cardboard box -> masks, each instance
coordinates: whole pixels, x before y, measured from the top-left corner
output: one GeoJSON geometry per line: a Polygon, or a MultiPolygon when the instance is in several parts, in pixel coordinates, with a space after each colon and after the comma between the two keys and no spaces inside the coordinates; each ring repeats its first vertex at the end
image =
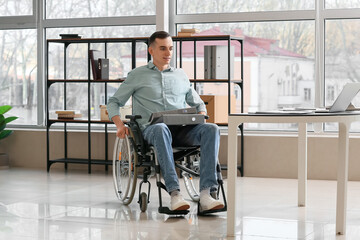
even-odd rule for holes
{"type": "MultiPolygon", "coordinates": [[[[129,120],[124,117],[127,115],[131,115],[132,113],[132,109],[130,105],[126,105],[126,106],[120,108],[121,121],[122,120],[129,120]]],[[[100,120],[105,121],[110,121],[108,113],[106,106],[107,105],[100,105],[100,120]]]]}
{"type": "MultiPolygon", "coordinates": [[[[201,95],[200,97],[204,102],[206,106],[207,110],[207,114],[209,117],[209,119],[207,119],[207,122],[212,123],[228,123],[228,96],[218,95],[201,95]]],[[[231,111],[235,113],[235,97],[233,94],[231,97],[231,111]]]]}
{"type": "Polygon", "coordinates": [[[104,121],[108,121],[109,119],[109,117],[106,105],[100,105],[100,120],[104,121]]]}

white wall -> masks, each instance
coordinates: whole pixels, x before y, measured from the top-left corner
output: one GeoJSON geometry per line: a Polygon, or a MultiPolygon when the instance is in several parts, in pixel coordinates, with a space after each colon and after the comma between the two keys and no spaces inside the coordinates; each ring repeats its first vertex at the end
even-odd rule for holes
{"type": "MultiPolygon", "coordinates": [[[[244,142],[245,148],[244,154],[245,156],[245,176],[252,177],[291,178],[297,178],[297,139],[296,135],[264,135],[246,134],[244,142]]],[[[46,130],[39,131],[17,130],[10,137],[1,141],[0,148],[0,152],[7,152],[10,157],[10,167],[18,167],[44,169],[46,172],[46,130]]],[[[308,148],[308,179],[336,179],[337,134],[313,136],[309,133],[308,148]]],[[[83,132],[69,132],[69,156],[87,158],[87,133],[83,132]]],[[[355,136],[351,136],[350,143],[349,180],[360,180],[360,162],[359,158],[360,154],[360,138],[355,136]]],[[[63,157],[63,132],[51,131],[51,158],[63,157]]],[[[104,148],[104,133],[92,133],[92,152],[94,158],[103,159],[105,153],[104,148]]],[[[227,162],[227,136],[222,134],[219,158],[222,164],[227,162]]],[[[114,132],[109,135],[109,159],[112,159],[112,149],[115,137],[114,132]]],[[[87,172],[87,165],[69,164],[68,168],[75,169],[83,169],[87,172]]],[[[56,163],[52,165],[51,169],[63,169],[63,164],[56,163]]],[[[104,171],[104,166],[93,166],[93,170],[104,171]]]]}

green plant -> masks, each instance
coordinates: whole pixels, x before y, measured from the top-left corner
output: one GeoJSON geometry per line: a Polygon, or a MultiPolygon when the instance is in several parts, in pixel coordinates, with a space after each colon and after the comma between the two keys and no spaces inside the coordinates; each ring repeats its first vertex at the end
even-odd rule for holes
{"type": "Polygon", "coordinates": [[[2,105],[4,106],[0,106],[0,140],[9,136],[14,131],[10,130],[6,130],[6,124],[17,119],[18,117],[13,116],[5,118],[3,114],[4,114],[9,111],[12,107],[8,105],[2,105]]]}

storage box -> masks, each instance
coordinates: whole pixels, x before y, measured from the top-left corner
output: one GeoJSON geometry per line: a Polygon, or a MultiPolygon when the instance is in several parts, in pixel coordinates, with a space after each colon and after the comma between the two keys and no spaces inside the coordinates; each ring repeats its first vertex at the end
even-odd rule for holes
{"type": "Polygon", "coordinates": [[[229,56],[230,58],[230,68],[231,70],[230,75],[230,79],[234,79],[234,61],[235,53],[234,46],[230,46],[230,57],[228,51],[228,46],[212,45],[204,46],[204,79],[228,79],[228,74],[229,56]]]}
{"type": "MultiPolygon", "coordinates": [[[[228,96],[220,95],[201,95],[200,97],[204,102],[206,106],[207,110],[207,114],[209,117],[209,119],[207,119],[207,122],[212,123],[228,123],[228,96]]],[[[231,112],[235,112],[235,95],[231,96],[231,112]]]]}

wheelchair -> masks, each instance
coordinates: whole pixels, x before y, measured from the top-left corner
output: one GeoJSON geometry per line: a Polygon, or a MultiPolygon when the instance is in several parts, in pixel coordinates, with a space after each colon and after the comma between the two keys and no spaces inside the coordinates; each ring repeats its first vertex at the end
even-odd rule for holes
{"type": "MultiPolygon", "coordinates": [[[[136,120],[142,117],[139,115],[127,115],[126,118],[130,120],[126,123],[130,134],[123,139],[116,137],[113,154],[113,176],[115,192],[122,204],[127,205],[131,203],[134,197],[138,178],[141,179],[138,191],[138,203],[142,212],[146,212],[150,199],[150,194],[151,184],[148,179],[152,176],[156,175],[156,184],[158,189],[159,203],[158,212],[163,214],[172,215],[186,215],[190,210],[171,210],[167,207],[163,206],[162,199],[162,190],[166,191],[165,184],[161,181],[160,165],[159,165],[154,147],[147,144],[143,138],[141,130],[136,120]],[[147,191],[141,191],[144,184],[148,185],[147,191]]],[[[184,182],[185,187],[192,201],[197,202],[198,206],[197,215],[206,215],[212,213],[226,211],[227,205],[221,172],[221,168],[219,162],[217,165],[217,174],[218,188],[211,192],[211,196],[217,199],[222,196],[224,205],[221,209],[201,211],[199,204],[200,196],[197,185],[200,174],[200,146],[195,146],[185,147],[173,146],[173,154],[175,163],[175,167],[179,169],[180,175],[184,182]]]]}

